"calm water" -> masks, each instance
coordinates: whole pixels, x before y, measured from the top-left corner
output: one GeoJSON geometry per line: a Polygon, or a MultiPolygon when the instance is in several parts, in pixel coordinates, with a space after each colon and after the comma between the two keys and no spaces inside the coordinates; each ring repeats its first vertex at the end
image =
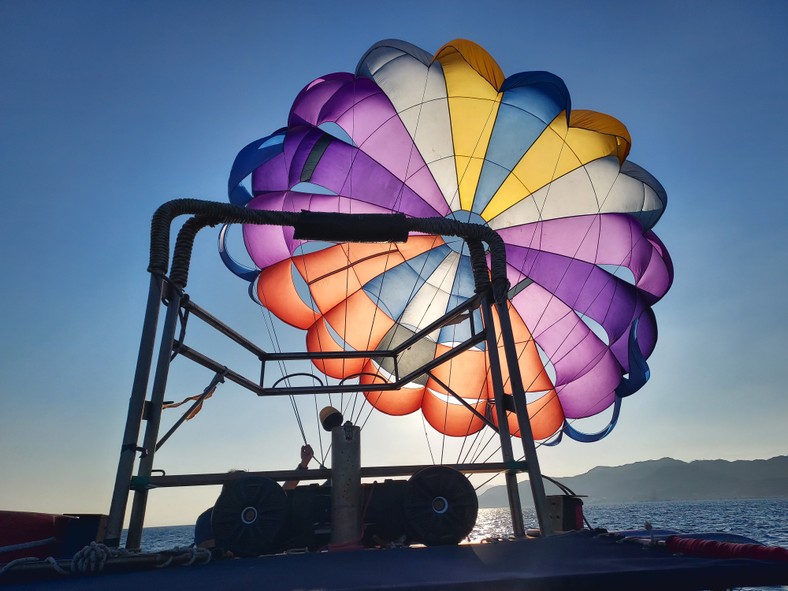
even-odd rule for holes
{"type": "MultiPolygon", "coordinates": [[[[754,500],[734,500],[636,503],[631,504],[585,505],[584,510],[587,519],[592,527],[603,527],[611,531],[643,528],[645,521],[650,521],[655,529],[671,529],[684,532],[722,532],[743,535],[767,544],[788,547],[788,499],[758,499],[754,500]]],[[[144,528],[142,549],[152,551],[187,546],[193,542],[193,525],[144,528]]],[[[512,532],[508,509],[480,509],[476,527],[469,537],[473,541],[491,537],[508,537],[512,532]]],[[[537,527],[533,509],[526,509],[525,514],[526,527],[537,527]]]]}
{"type": "MultiPolygon", "coordinates": [[[[759,499],[755,500],[733,500],[641,503],[600,505],[586,505],[583,510],[591,527],[603,527],[611,531],[637,529],[642,529],[647,520],[657,529],[671,529],[683,532],[722,532],[743,535],[766,544],[788,547],[788,499],[759,499]]],[[[193,542],[193,525],[158,527],[144,528],[142,548],[149,551],[161,550],[187,546],[193,542]]],[[[476,526],[469,537],[473,541],[489,538],[507,538],[512,532],[508,509],[480,509],[476,526]]],[[[537,527],[533,509],[525,510],[526,527],[537,527]]],[[[757,591],[785,591],[788,587],[769,587],[757,591]]]]}

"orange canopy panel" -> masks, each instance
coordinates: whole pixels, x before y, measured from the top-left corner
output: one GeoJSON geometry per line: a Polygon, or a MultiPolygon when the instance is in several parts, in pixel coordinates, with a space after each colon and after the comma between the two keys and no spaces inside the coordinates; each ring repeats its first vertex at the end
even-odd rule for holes
{"type": "MultiPolygon", "coordinates": [[[[372,302],[364,291],[360,290],[328,311],[323,317],[309,328],[307,335],[307,349],[311,352],[346,351],[360,351],[374,349],[389,329],[393,326],[394,322],[372,302]],[[337,342],[338,337],[343,342],[337,342]]],[[[315,365],[329,376],[341,379],[357,375],[361,372],[367,360],[361,357],[360,359],[336,359],[314,360],[315,365]]]]}
{"type": "Polygon", "coordinates": [[[260,274],[257,283],[257,292],[260,302],[281,320],[301,329],[307,329],[314,323],[318,315],[312,308],[303,301],[296,288],[293,278],[294,266],[289,258],[264,269],[260,274]]]}
{"type": "MultiPolygon", "coordinates": [[[[425,391],[422,402],[422,411],[427,422],[438,431],[447,435],[460,437],[469,435],[480,431],[485,425],[484,421],[463,405],[449,396],[437,393],[428,387],[425,391]]],[[[466,400],[476,411],[483,415],[487,412],[488,403],[486,399],[473,401],[466,400]]]]}
{"type": "MultiPolygon", "coordinates": [[[[424,386],[412,383],[396,390],[386,391],[373,391],[365,392],[366,399],[378,410],[390,415],[400,416],[410,414],[418,410],[421,406],[424,390],[424,386]]],[[[360,377],[360,384],[382,384],[390,382],[379,371],[378,366],[373,360],[369,360],[360,377]]]]}

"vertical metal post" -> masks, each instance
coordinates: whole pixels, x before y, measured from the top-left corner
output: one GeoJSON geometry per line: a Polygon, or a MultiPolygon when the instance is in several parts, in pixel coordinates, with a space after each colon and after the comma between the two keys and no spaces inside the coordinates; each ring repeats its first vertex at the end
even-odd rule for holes
{"type": "Polygon", "coordinates": [[[156,337],[163,284],[162,275],[151,274],[146,309],[136,367],[129,403],[127,417],[107,524],[105,544],[113,548],[119,545],[130,489],[130,480],[133,472],[138,441],[156,337]]]}
{"type": "MultiPolygon", "coordinates": [[[[171,354],[177,326],[181,297],[180,291],[170,285],[168,292],[168,306],[162,333],[148,412],[146,428],[143,443],[144,451],[139,463],[138,476],[147,478],[151,475],[163,403],[169,371],[171,354]]],[[[140,547],[148,490],[135,490],[126,544],[126,548],[135,549],[140,547]]]]}
{"type": "Polygon", "coordinates": [[[332,428],[332,463],[331,492],[332,510],[331,544],[335,546],[342,545],[350,546],[358,544],[361,531],[361,492],[360,469],[360,428],[348,421],[343,425],[332,428]]]}
{"type": "Polygon", "coordinates": [[[513,396],[516,414],[520,430],[520,436],[526,461],[528,465],[529,482],[533,498],[537,518],[542,535],[546,536],[554,534],[553,525],[550,521],[543,483],[526,404],[526,400],[516,352],[516,347],[506,301],[496,303],[499,319],[501,332],[513,396]]]}
{"type": "MultiPolygon", "coordinates": [[[[491,304],[490,291],[481,294],[481,306],[486,335],[486,342],[490,367],[490,374],[492,379],[502,458],[505,463],[514,463],[514,458],[512,444],[504,404],[504,392],[500,360],[498,354],[498,347],[495,336],[491,304]]],[[[505,473],[505,481],[511,516],[514,536],[520,538],[525,537],[525,531],[523,515],[517,480],[517,471],[509,468],[505,473]]]]}

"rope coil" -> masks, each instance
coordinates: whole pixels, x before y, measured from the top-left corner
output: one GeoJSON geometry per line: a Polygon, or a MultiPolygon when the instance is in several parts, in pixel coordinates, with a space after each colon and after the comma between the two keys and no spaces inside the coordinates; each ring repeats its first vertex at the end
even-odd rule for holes
{"type": "Polygon", "coordinates": [[[62,575],[95,575],[100,573],[115,560],[117,565],[134,566],[138,568],[163,568],[175,563],[182,566],[203,565],[210,563],[213,557],[210,550],[194,547],[176,547],[171,550],[149,553],[130,552],[120,549],[111,548],[102,543],[92,542],[76,553],[72,559],[57,559],[51,556],[44,559],[33,557],[18,558],[0,567],[0,577],[13,569],[39,571],[50,568],[62,575]]]}
{"type": "Polygon", "coordinates": [[[109,557],[119,556],[119,552],[111,549],[102,543],[92,542],[89,545],[84,547],[73,556],[71,563],[71,572],[77,574],[96,574],[102,571],[109,557]]]}

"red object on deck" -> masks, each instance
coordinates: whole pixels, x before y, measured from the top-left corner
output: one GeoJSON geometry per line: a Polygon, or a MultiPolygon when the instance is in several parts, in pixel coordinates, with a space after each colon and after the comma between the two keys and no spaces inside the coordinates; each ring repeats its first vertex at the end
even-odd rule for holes
{"type": "Polygon", "coordinates": [[[18,558],[29,557],[44,558],[57,554],[62,543],[69,523],[73,518],[62,515],[30,512],[8,511],[0,511],[0,563],[7,563],[18,558]]]}
{"type": "Polygon", "coordinates": [[[690,538],[684,538],[677,536],[669,536],[666,541],[666,546],[670,551],[693,556],[715,558],[743,558],[761,560],[783,561],[788,563],[788,549],[775,546],[767,546],[755,544],[736,543],[690,538]]]}

